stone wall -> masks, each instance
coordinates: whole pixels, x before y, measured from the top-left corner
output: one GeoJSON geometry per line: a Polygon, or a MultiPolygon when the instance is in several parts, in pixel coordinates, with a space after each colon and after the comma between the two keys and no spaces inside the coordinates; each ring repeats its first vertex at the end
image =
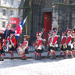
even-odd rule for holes
{"type": "MultiPolygon", "coordinates": [[[[60,3],[59,0],[57,0],[58,2],[57,3],[53,3],[52,7],[53,7],[53,15],[52,15],[53,16],[52,19],[54,19],[52,20],[52,26],[55,25],[57,23],[59,25],[59,34],[61,34],[61,33],[63,30],[66,30],[67,28],[72,29],[74,26],[75,23],[74,20],[75,20],[75,6],[74,5],[72,5],[74,3],[75,0],[63,0],[62,1],[60,0],[60,3]],[[55,24],[53,24],[54,22],[55,21],[55,24]],[[70,1],[72,1],[70,2],[70,1]],[[56,20],[56,21],[55,20],[56,20]]],[[[52,1],[55,2],[55,0],[52,1]]]]}

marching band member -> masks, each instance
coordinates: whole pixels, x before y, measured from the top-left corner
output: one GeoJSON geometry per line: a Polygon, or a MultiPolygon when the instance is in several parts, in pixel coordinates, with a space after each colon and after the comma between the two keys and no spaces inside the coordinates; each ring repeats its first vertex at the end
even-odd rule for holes
{"type": "Polygon", "coordinates": [[[53,33],[51,40],[51,59],[56,59],[56,55],[55,57],[56,53],[55,55],[55,49],[57,44],[58,36],[56,34],[56,28],[55,30],[54,28],[53,33]]]}
{"type": "Polygon", "coordinates": [[[72,37],[70,29],[68,29],[67,32],[67,38],[65,44],[65,46],[67,46],[66,50],[66,54],[65,58],[68,58],[68,51],[70,53],[71,57],[72,58],[71,45],[72,37]]]}
{"type": "Polygon", "coordinates": [[[3,39],[1,35],[3,33],[0,33],[0,61],[4,61],[4,52],[5,52],[2,47],[3,45],[3,39]],[[2,59],[1,57],[2,54],[2,59]]]}
{"type": "Polygon", "coordinates": [[[42,33],[40,31],[39,34],[38,41],[36,49],[37,51],[37,55],[35,59],[38,60],[42,58],[41,55],[42,51],[43,53],[42,44],[42,38],[41,37],[42,33]]]}
{"type": "Polygon", "coordinates": [[[8,51],[11,55],[10,59],[14,59],[14,56],[13,51],[17,50],[16,49],[16,39],[15,35],[12,34],[15,32],[11,31],[10,34],[10,36],[6,39],[9,40],[9,50],[8,51]]]}
{"type": "Polygon", "coordinates": [[[24,41],[22,45],[20,44],[22,47],[22,49],[26,52],[24,53],[22,55],[22,60],[25,60],[29,57],[26,57],[25,53],[26,53],[27,50],[28,52],[28,40],[26,40],[30,38],[27,36],[25,36],[24,39],[24,41]]]}
{"type": "Polygon", "coordinates": [[[60,52],[60,56],[61,58],[63,51],[65,56],[66,54],[66,48],[65,44],[66,40],[65,31],[63,31],[62,34],[60,44],[61,51],[60,52]]]}
{"type": "Polygon", "coordinates": [[[37,51],[37,47],[39,35],[38,31],[36,34],[36,38],[37,38],[34,44],[32,45],[35,46],[34,56],[33,59],[37,58],[36,57],[37,51]]]}
{"type": "Polygon", "coordinates": [[[51,35],[51,31],[49,31],[48,34],[48,49],[47,58],[48,58],[50,53],[51,47],[51,37],[52,39],[51,35]]]}
{"type": "Polygon", "coordinates": [[[75,56],[75,29],[73,29],[72,34],[73,38],[72,39],[72,48],[73,46],[72,51],[74,58],[75,56]]]}

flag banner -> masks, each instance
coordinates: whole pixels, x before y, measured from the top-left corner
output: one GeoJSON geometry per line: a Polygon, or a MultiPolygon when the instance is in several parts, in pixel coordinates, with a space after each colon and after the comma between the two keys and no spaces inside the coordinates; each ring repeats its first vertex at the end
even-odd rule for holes
{"type": "Polygon", "coordinates": [[[8,23],[5,29],[4,34],[6,40],[9,35],[9,30],[10,28],[9,23],[8,23]]]}
{"type": "Polygon", "coordinates": [[[20,24],[15,30],[15,35],[17,40],[20,35],[22,31],[24,25],[26,21],[27,17],[20,23],[20,24]]]}

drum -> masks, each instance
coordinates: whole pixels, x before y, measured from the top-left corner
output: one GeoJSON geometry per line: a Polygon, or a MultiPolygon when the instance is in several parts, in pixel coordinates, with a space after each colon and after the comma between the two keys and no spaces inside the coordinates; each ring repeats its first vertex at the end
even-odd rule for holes
{"type": "Polygon", "coordinates": [[[2,47],[4,51],[8,48],[6,46],[2,46],[2,47]]]}
{"type": "Polygon", "coordinates": [[[20,45],[17,49],[17,51],[19,55],[23,55],[25,52],[20,45]]]}

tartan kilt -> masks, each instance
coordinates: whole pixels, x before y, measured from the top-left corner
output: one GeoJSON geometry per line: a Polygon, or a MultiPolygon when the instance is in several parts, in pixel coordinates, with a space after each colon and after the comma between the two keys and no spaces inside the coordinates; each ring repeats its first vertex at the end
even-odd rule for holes
{"type": "Polygon", "coordinates": [[[25,54],[29,54],[28,49],[25,49],[25,54]]]}
{"type": "Polygon", "coordinates": [[[0,51],[1,54],[6,52],[2,49],[0,51]]]}
{"type": "Polygon", "coordinates": [[[71,52],[71,46],[68,46],[68,44],[66,50],[70,50],[71,52]]]}
{"type": "Polygon", "coordinates": [[[49,46],[48,49],[49,52],[51,49],[55,49],[53,47],[49,46]]]}
{"type": "Polygon", "coordinates": [[[64,45],[62,45],[61,49],[62,51],[66,51],[66,46],[64,45]]]}
{"type": "Polygon", "coordinates": [[[54,46],[55,47],[51,46],[52,51],[53,50],[56,50],[56,47],[54,46]]]}
{"type": "Polygon", "coordinates": [[[17,49],[12,46],[12,47],[8,49],[11,51],[15,51],[17,49]]]}
{"type": "Polygon", "coordinates": [[[38,52],[37,48],[36,50],[35,48],[35,52],[38,52]]]}
{"type": "Polygon", "coordinates": [[[43,48],[42,50],[38,49],[37,52],[38,53],[43,53],[43,48]]]}

